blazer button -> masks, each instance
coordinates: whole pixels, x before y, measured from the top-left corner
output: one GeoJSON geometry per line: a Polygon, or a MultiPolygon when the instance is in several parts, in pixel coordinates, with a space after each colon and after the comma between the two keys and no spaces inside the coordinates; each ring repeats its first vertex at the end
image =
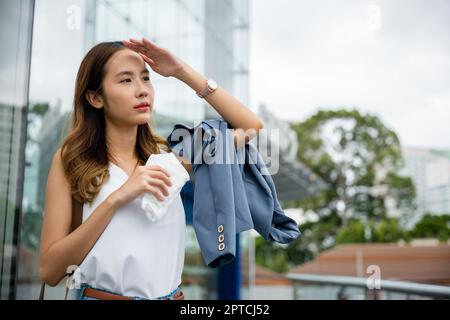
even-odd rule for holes
{"type": "Polygon", "coordinates": [[[219,225],[217,230],[218,230],[219,233],[222,233],[224,229],[224,226],[223,225],[219,225]]]}
{"type": "Polygon", "coordinates": [[[219,250],[222,251],[225,249],[225,245],[223,242],[219,244],[218,247],[219,250]]]}
{"type": "Polygon", "coordinates": [[[218,240],[219,242],[223,242],[224,240],[224,236],[222,233],[220,236],[219,234],[218,240]]]}

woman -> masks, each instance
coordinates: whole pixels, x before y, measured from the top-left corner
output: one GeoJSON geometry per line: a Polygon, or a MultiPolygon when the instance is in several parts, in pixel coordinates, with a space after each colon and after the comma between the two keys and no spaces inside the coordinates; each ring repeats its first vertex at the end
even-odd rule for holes
{"type": "MultiPolygon", "coordinates": [[[[83,284],[77,294],[79,299],[184,299],[180,288],[184,257],[185,217],[180,195],[172,203],[164,219],[156,223],[149,222],[139,204],[139,198],[145,192],[150,193],[162,201],[168,194],[168,188],[171,184],[169,173],[160,166],[144,166],[151,153],[171,152],[166,140],[153,132],[149,124],[154,103],[154,90],[146,63],[156,72],[165,77],[173,77],[185,83],[196,92],[204,92],[207,79],[167,50],[144,38],[139,40],[100,43],[90,50],[81,63],[76,80],[71,130],[53,157],[46,188],[46,203],[41,237],[40,258],[40,276],[42,281],[55,287],[73,266],[79,266],[78,280],[83,284]]],[[[262,127],[262,122],[257,116],[224,90],[219,87],[204,98],[233,128],[234,142],[238,149],[255,136],[262,127]]],[[[182,158],[177,158],[189,172],[192,166],[182,158]]]]}

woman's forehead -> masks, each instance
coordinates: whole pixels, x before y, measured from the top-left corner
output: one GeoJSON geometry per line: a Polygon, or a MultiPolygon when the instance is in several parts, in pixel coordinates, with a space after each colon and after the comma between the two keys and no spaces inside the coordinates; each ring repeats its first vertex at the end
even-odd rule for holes
{"type": "Polygon", "coordinates": [[[145,62],[139,54],[132,50],[127,48],[118,51],[114,54],[108,62],[106,67],[108,71],[117,72],[128,70],[132,71],[139,72],[144,68],[146,68],[145,62]]]}

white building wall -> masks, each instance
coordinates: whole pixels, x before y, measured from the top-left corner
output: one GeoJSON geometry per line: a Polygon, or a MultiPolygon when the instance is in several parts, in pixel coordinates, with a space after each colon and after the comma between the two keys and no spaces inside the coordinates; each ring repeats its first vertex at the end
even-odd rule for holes
{"type": "Polygon", "coordinates": [[[450,214],[450,158],[446,156],[444,152],[439,152],[431,149],[415,148],[404,148],[403,153],[405,160],[405,166],[404,173],[411,175],[416,187],[416,195],[417,209],[412,223],[417,223],[427,211],[433,214],[450,214]]]}

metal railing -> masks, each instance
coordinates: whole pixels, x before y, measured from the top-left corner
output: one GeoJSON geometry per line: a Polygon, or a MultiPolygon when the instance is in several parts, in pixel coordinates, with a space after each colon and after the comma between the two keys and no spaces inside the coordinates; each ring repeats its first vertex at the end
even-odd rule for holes
{"type": "Polygon", "coordinates": [[[376,289],[371,289],[368,285],[368,278],[344,276],[325,275],[305,274],[294,274],[290,273],[286,275],[288,279],[294,282],[294,300],[298,300],[298,294],[299,284],[301,283],[325,285],[332,285],[344,287],[358,287],[369,291],[374,291],[379,290],[399,293],[414,294],[429,297],[443,299],[450,299],[450,286],[444,286],[425,284],[403,281],[386,280],[380,279],[379,282],[379,287],[376,289]]]}

